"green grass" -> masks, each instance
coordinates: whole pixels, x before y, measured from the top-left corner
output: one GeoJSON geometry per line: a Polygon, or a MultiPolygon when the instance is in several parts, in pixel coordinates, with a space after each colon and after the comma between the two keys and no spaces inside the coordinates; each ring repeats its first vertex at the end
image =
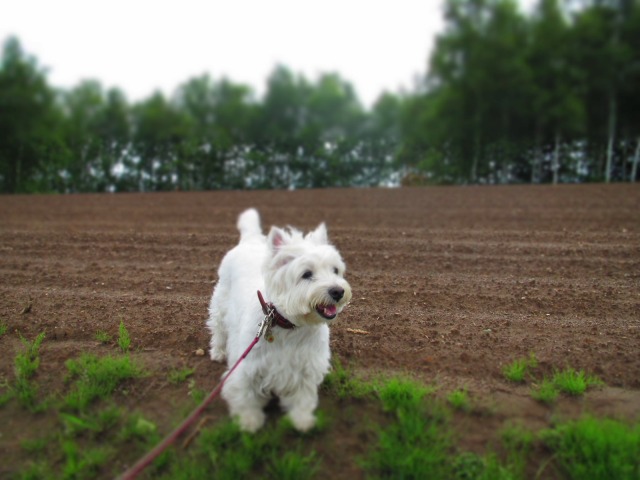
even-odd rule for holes
{"type": "Polygon", "coordinates": [[[32,343],[21,336],[20,338],[25,348],[24,351],[20,353],[16,356],[14,361],[16,376],[27,378],[31,378],[35,373],[38,368],[40,363],[39,350],[42,343],[45,337],[45,333],[41,332],[32,343]]]}
{"type": "Polygon", "coordinates": [[[560,393],[553,382],[550,380],[545,378],[540,384],[533,387],[531,393],[532,397],[536,400],[545,403],[549,404],[554,402],[558,397],[560,393]]]}
{"type": "Polygon", "coordinates": [[[571,396],[580,396],[584,394],[589,387],[603,385],[603,382],[595,376],[589,375],[582,370],[578,371],[569,367],[564,370],[555,372],[551,378],[544,378],[541,383],[533,388],[531,393],[533,398],[544,403],[553,403],[561,393],[565,393],[571,396]]]}
{"type": "Polygon", "coordinates": [[[616,420],[587,417],[582,419],[566,423],[546,431],[542,435],[543,440],[547,447],[554,451],[555,458],[566,478],[573,479],[607,480],[605,479],[630,480],[640,478],[640,424],[630,425],[616,420]]]}
{"type": "Polygon", "coordinates": [[[113,453],[113,447],[108,446],[92,447],[87,448],[86,444],[80,445],[76,442],[72,440],[64,440],[62,444],[62,450],[64,454],[64,464],[62,470],[62,477],[67,479],[82,478],[93,478],[109,460],[113,453]]]}
{"type": "Polygon", "coordinates": [[[195,372],[195,368],[186,368],[179,370],[175,369],[170,371],[168,375],[168,379],[170,383],[175,384],[183,383],[195,372]]]}
{"type": "Polygon", "coordinates": [[[124,324],[124,320],[121,320],[119,326],[119,334],[118,338],[117,343],[123,353],[127,353],[129,350],[131,342],[129,334],[124,324]]]}
{"type": "Polygon", "coordinates": [[[5,334],[8,330],[8,326],[4,320],[3,320],[1,321],[0,322],[0,337],[5,334]]]}
{"type": "Polygon", "coordinates": [[[291,432],[291,428],[285,420],[266,426],[255,434],[242,433],[234,422],[226,420],[213,427],[203,430],[191,450],[171,464],[162,478],[173,479],[213,478],[234,480],[244,478],[311,479],[318,470],[319,460],[315,452],[307,447],[304,437],[291,432]]]}
{"type": "Polygon", "coordinates": [[[428,409],[424,397],[433,390],[410,380],[394,378],[386,381],[377,389],[383,410],[393,414],[389,424],[378,428],[377,441],[361,463],[369,478],[428,478],[448,478],[452,472],[448,459],[451,446],[451,440],[446,423],[446,415],[433,401],[428,409]]]}
{"type": "Polygon", "coordinates": [[[111,335],[109,335],[106,331],[98,330],[95,335],[95,339],[99,342],[103,344],[105,344],[109,343],[112,339],[111,335]]]}
{"type": "Polygon", "coordinates": [[[32,411],[37,411],[42,409],[44,405],[38,405],[37,400],[38,388],[32,379],[40,365],[40,358],[39,353],[40,347],[45,337],[45,333],[41,332],[32,343],[20,336],[21,341],[24,346],[24,350],[15,356],[14,363],[15,382],[9,386],[9,393],[4,397],[5,402],[10,397],[15,397],[22,406],[32,411]]]}
{"type": "Polygon", "coordinates": [[[456,410],[465,412],[470,410],[470,401],[469,397],[468,392],[465,388],[459,389],[450,392],[447,398],[448,403],[456,410]]]}
{"type": "Polygon", "coordinates": [[[401,409],[407,410],[408,409],[415,410],[420,409],[426,396],[432,393],[436,389],[427,387],[422,384],[407,378],[394,377],[383,381],[375,388],[380,399],[384,410],[388,412],[395,412],[401,409]]]}
{"type": "Polygon", "coordinates": [[[364,398],[372,393],[374,389],[374,386],[357,378],[350,372],[346,369],[338,359],[333,359],[331,371],[326,375],[322,385],[324,390],[340,399],[364,398]]]}
{"type": "Polygon", "coordinates": [[[525,472],[527,460],[533,449],[535,441],[535,435],[520,425],[506,427],[501,433],[502,446],[506,452],[506,459],[504,463],[505,469],[515,478],[525,478],[525,472]]]}
{"type": "Polygon", "coordinates": [[[85,435],[96,437],[116,426],[123,416],[122,411],[113,404],[107,408],[98,412],[74,414],[63,412],[59,412],[60,419],[64,427],[64,432],[72,436],[85,435]]]}
{"type": "Polygon", "coordinates": [[[292,451],[286,451],[281,455],[276,455],[272,458],[271,463],[267,469],[268,475],[272,478],[282,480],[304,480],[311,479],[317,474],[320,469],[319,461],[315,452],[306,455],[302,452],[300,447],[292,451]]]}
{"type": "Polygon", "coordinates": [[[97,399],[104,399],[114,392],[119,385],[126,380],[142,376],[144,372],[134,363],[129,356],[115,357],[108,356],[101,358],[92,355],[84,354],[78,359],[72,359],[65,362],[69,373],[68,379],[74,380],[71,390],[64,398],[64,405],[73,410],[81,411],[97,399]]]}
{"type": "Polygon", "coordinates": [[[537,367],[537,360],[534,354],[532,352],[529,357],[530,358],[517,359],[503,368],[503,374],[507,380],[516,383],[520,383],[524,382],[526,376],[530,371],[532,369],[537,367]]]}
{"type": "Polygon", "coordinates": [[[188,396],[190,396],[195,404],[198,405],[202,403],[206,397],[208,392],[207,392],[202,389],[198,388],[194,379],[190,379],[188,383],[188,396]]]}
{"type": "MultiPolygon", "coordinates": [[[[201,427],[187,449],[176,446],[163,453],[145,473],[149,478],[185,479],[198,478],[246,478],[309,479],[326,476],[326,467],[332,462],[330,442],[335,442],[339,427],[356,425],[362,453],[351,459],[354,470],[359,468],[365,478],[522,480],[538,469],[540,479],[553,470],[568,478],[639,478],[640,423],[628,425],[610,420],[585,419],[558,425],[539,434],[517,426],[503,428],[495,452],[492,444],[485,454],[465,452],[457,446],[460,433],[454,430],[452,421],[461,419],[453,411],[469,412],[469,397],[466,388],[458,389],[441,398],[431,394],[437,389],[407,377],[379,378],[364,382],[337,362],[323,387],[324,397],[332,397],[339,407],[329,415],[322,410],[317,411],[318,425],[311,433],[301,434],[295,431],[286,416],[270,417],[264,428],[255,434],[244,433],[227,417],[208,428],[201,427]],[[358,417],[353,412],[367,412],[358,417]]],[[[53,406],[58,408],[56,424],[40,437],[20,442],[30,460],[14,478],[110,478],[122,474],[122,468],[153,447],[164,435],[156,423],[143,412],[129,412],[115,403],[120,397],[111,395],[124,383],[144,374],[128,354],[101,358],[84,354],[66,362],[69,384],[66,396],[53,406]]],[[[588,386],[599,383],[596,378],[567,368],[541,383],[537,391],[542,395],[547,388],[555,396],[568,384],[583,382],[588,386]]],[[[39,364],[39,348],[44,338],[42,334],[30,343],[23,339],[24,348],[15,364],[23,377],[34,376],[39,364]]],[[[205,395],[196,388],[192,369],[185,368],[169,373],[176,382],[187,382],[191,397],[205,395]]]]}
{"type": "Polygon", "coordinates": [[[558,390],[573,396],[581,396],[589,387],[603,385],[602,381],[596,377],[588,375],[583,370],[577,371],[572,368],[568,368],[564,370],[555,372],[553,376],[552,381],[558,390]]]}

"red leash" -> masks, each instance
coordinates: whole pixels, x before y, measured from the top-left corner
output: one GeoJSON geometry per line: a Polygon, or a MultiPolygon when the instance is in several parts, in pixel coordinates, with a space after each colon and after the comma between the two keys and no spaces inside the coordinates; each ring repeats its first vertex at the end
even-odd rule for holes
{"type": "MultiPolygon", "coordinates": [[[[250,352],[270,326],[273,318],[265,313],[265,319],[261,323],[255,338],[249,346],[225,376],[198,407],[172,432],[150,451],[140,459],[120,477],[120,480],[129,480],[135,478],[148,466],[181,435],[192,425],[197,418],[204,410],[219,394],[224,384],[227,379],[250,352]]],[[[259,297],[263,303],[261,293],[258,292],[259,297]]]]}

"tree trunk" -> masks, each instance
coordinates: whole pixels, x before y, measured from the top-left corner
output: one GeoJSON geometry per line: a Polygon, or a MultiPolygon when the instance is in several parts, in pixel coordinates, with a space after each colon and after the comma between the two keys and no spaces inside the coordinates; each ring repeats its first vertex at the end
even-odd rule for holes
{"type": "Polygon", "coordinates": [[[630,182],[635,182],[637,177],[637,172],[638,164],[640,161],[640,135],[637,140],[637,144],[634,156],[631,173],[630,178],[630,182]]]}
{"type": "Polygon", "coordinates": [[[608,138],[606,158],[605,177],[606,184],[611,182],[611,174],[613,159],[613,153],[615,134],[616,123],[617,107],[617,103],[615,93],[611,91],[609,98],[609,110],[608,133],[608,138]]]}
{"type": "Polygon", "coordinates": [[[474,139],[473,156],[471,172],[470,177],[471,183],[474,184],[477,182],[477,174],[479,162],[480,153],[481,149],[481,139],[480,126],[481,120],[480,109],[478,108],[475,113],[474,118],[474,139]]]}
{"type": "Polygon", "coordinates": [[[560,137],[559,132],[556,132],[554,150],[552,164],[553,179],[553,183],[555,186],[558,182],[560,164],[559,161],[560,137]]]}
{"type": "Polygon", "coordinates": [[[542,143],[541,138],[542,136],[540,127],[536,128],[536,133],[534,143],[533,159],[531,169],[531,184],[535,184],[540,183],[540,168],[542,164],[542,149],[541,145],[542,143]]]}
{"type": "MultiPolygon", "coordinates": [[[[606,183],[610,183],[611,179],[613,159],[613,152],[614,148],[617,113],[616,82],[617,83],[619,72],[616,71],[616,65],[614,62],[613,77],[609,79],[609,108],[608,131],[608,138],[606,164],[605,179],[606,183]]],[[[620,37],[621,27],[624,20],[623,15],[623,0],[618,0],[614,8],[616,8],[616,14],[612,36],[610,42],[610,47],[612,52],[617,52],[620,37]]]]}

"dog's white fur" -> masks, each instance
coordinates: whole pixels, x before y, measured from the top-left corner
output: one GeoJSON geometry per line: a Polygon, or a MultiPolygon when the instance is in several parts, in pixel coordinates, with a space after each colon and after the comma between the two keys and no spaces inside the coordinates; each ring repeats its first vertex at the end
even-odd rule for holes
{"type": "Polygon", "coordinates": [[[275,326],[272,330],[274,341],[270,343],[262,338],[224,384],[222,395],[228,404],[231,415],[238,418],[241,429],[254,432],[261,427],[266,419],[263,409],[273,395],[277,396],[283,409],[287,412],[295,428],[306,432],[316,424],[314,414],[318,401],[317,390],[329,368],[330,359],[328,317],[339,314],[351,298],[351,289],[344,277],[345,265],[337,250],[328,243],[326,227],[322,224],[306,236],[294,229],[283,230],[273,226],[266,237],[262,234],[258,212],[252,208],[239,215],[237,226],[241,236],[239,244],[226,254],[218,270],[219,280],[214,290],[209,309],[210,316],[206,324],[212,333],[210,353],[212,360],[221,362],[227,359],[228,368],[234,365],[255,337],[258,325],[264,317],[256,292],[260,289],[266,301],[273,304],[280,313],[297,327],[290,330],[275,326]]]}

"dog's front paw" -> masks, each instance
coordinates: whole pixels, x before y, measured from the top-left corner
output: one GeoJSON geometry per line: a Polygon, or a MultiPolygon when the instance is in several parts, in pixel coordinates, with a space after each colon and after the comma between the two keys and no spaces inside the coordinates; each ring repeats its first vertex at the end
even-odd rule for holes
{"type": "Polygon", "coordinates": [[[295,429],[301,432],[307,432],[312,429],[315,425],[316,421],[316,417],[312,412],[304,411],[292,411],[289,413],[289,417],[295,429]]]}
{"type": "Polygon", "coordinates": [[[263,426],[266,418],[265,414],[260,410],[248,410],[242,412],[237,415],[237,419],[241,430],[246,432],[253,433],[255,432],[263,426]]]}

